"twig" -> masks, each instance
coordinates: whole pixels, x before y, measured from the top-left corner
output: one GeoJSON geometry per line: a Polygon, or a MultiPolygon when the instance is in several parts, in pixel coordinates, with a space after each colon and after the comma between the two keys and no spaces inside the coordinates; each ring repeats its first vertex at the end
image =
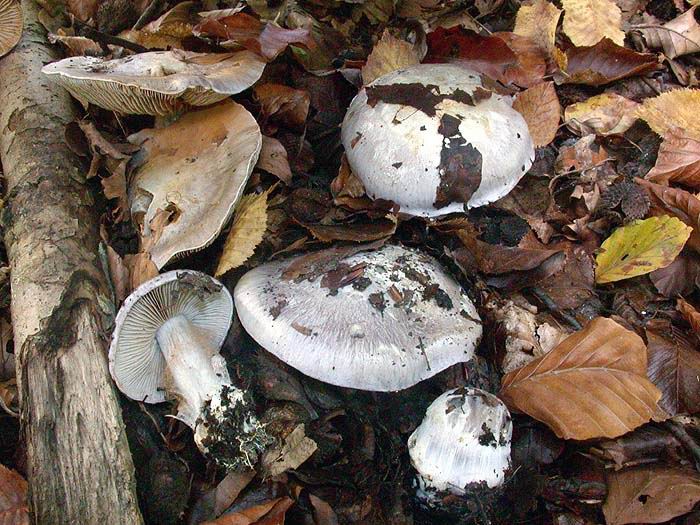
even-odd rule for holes
{"type": "Polygon", "coordinates": [[[543,303],[545,307],[566,322],[576,330],[581,330],[582,328],[581,324],[571,315],[561,310],[559,307],[543,289],[534,286],[529,288],[532,294],[543,303]]]}
{"type": "Polygon", "coordinates": [[[136,22],[132,28],[134,31],[142,29],[146,24],[150,22],[153,17],[159,13],[165,3],[165,0],[152,0],[143,12],[136,22]]]}
{"type": "Polygon", "coordinates": [[[666,420],[663,424],[676,439],[678,439],[685,448],[692,454],[695,459],[695,466],[697,470],[700,470],[700,445],[691,437],[682,424],[672,420],[666,420]]]}
{"type": "Polygon", "coordinates": [[[112,36],[97,30],[80,21],[73,17],[73,23],[76,27],[81,35],[91,39],[99,43],[103,50],[108,53],[109,51],[108,44],[125,48],[138,53],[148,52],[148,49],[140,45],[121,38],[112,36]]]}

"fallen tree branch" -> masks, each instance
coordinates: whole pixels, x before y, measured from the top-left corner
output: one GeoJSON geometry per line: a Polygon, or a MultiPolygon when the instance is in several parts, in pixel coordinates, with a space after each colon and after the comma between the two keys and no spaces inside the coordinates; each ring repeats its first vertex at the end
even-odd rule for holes
{"type": "Polygon", "coordinates": [[[99,259],[97,219],[91,195],[85,185],[84,171],[64,140],[64,125],[74,119],[73,104],[65,91],[47,81],[40,71],[42,65],[57,59],[37,19],[35,0],[23,0],[24,34],[16,50],[0,61],[0,153],[8,190],[2,219],[11,271],[12,299],[11,307],[17,363],[22,433],[26,443],[30,502],[33,522],[44,524],[86,523],[111,524],[142,524],[135,491],[134,470],[125,435],[119,404],[107,370],[106,345],[114,309],[99,259]]]}

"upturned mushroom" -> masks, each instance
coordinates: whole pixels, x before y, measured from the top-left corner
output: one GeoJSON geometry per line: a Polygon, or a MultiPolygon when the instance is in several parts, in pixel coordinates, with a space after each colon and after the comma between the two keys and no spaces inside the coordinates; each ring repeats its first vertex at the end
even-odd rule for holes
{"type": "Polygon", "coordinates": [[[0,0],[0,57],[4,56],[17,44],[21,37],[22,33],[23,16],[21,6],[19,0],[0,0]]]}
{"type": "Polygon", "coordinates": [[[534,159],[534,146],[525,120],[511,105],[510,99],[489,88],[495,84],[476,72],[454,64],[421,64],[386,74],[363,88],[350,104],[342,126],[342,140],[350,167],[363,183],[369,197],[389,200],[399,205],[402,213],[415,216],[434,217],[484,205],[505,196],[527,172],[534,159]]]}
{"type": "Polygon", "coordinates": [[[359,247],[329,249],[285,260],[266,263],[250,271],[241,278],[234,291],[236,310],[244,328],[262,347],[304,374],[334,385],[372,391],[394,391],[407,388],[459,362],[466,362],[472,358],[483,329],[474,306],[457,282],[449,276],[436,260],[424,253],[397,245],[386,245],[374,251],[359,247]]]}
{"type": "Polygon", "coordinates": [[[408,447],[412,464],[417,472],[417,498],[428,506],[440,507],[443,497],[450,494],[466,498],[477,498],[484,501],[499,493],[496,489],[502,486],[510,466],[510,457],[512,430],[512,421],[507,407],[494,395],[476,388],[462,387],[445,392],[430,405],[421,424],[409,438],[408,447]]]}
{"type": "Polygon", "coordinates": [[[174,50],[149,52],[112,60],[86,56],[72,57],[46,65],[41,71],[60,84],[86,107],[90,103],[106,109],[125,114],[145,114],[161,116],[168,115],[187,106],[205,106],[215,103],[252,86],[261,76],[265,63],[256,55],[247,51],[232,53],[199,53],[174,50]]]}
{"type": "Polygon", "coordinates": [[[177,400],[177,418],[192,428],[197,446],[223,466],[230,468],[253,464],[268,440],[266,432],[255,416],[250,396],[232,384],[225,361],[219,352],[230,327],[233,311],[233,303],[230,293],[222,284],[206,274],[189,270],[177,270],[162,274],[138,287],[125,301],[117,316],[109,353],[110,372],[119,389],[130,398],[147,403],[159,403],[171,399],[177,400]]]}

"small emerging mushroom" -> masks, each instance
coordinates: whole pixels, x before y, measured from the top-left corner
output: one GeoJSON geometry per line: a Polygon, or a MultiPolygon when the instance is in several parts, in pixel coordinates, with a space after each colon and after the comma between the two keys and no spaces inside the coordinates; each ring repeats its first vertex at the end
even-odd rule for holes
{"type": "Polygon", "coordinates": [[[232,385],[225,361],[219,352],[230,327],[233,311],[232,297],[223,285],[208,275],[190,270],[177,270],[162,274],[141,285],[126,299],[117,316],[109,354],[110,372],[119,389],[130,398],[147,403],[158,403],[171,399],[177,399],[177,417],[194,430],[195,441],[200,449],[210,455],[221,465],[230,468],[253,464],[264,445],[268,443],[267,435],[255,416],[249,395],[232,385]]]}
{"type": "Polygon", "coordinates": [[[21,6],[19,0],[0,0],[0,58],[8,53],[20,40],[22,33],[23,18],[21,6]]]}
{"type": "Polygon", "coordinates": [[[167,115],[187,106],[204,106],[212,104],[244,90],[254,84],[261,76],[265,63],[253,53],[246,51],[219,54],[186,52],[181,50],[149,52],[112,60],[86,56],[72,57],[44,66],[42,71],[58,82],[86,107],[90,103],[119,113],[132,114],[167,115]]]}
{"type": "Polygon", "coordinates": [[[510,467],[512,421],[507,407],[494,395],[476,388],[462,387],[445,392],[430,405],[422,422],[409,438],[408,447],[411,461],[417,472],[417,498],[426,505],[439,507],[444,496],[450,494],[466,498],[477,498],[482,501],[499,494],[495,489],[501,486],[510,467]]]}
{"type": "Polygon", "coordinates": [[[512,108],[510,99],[486,87],[495,84],[478,73],[454,64],[422,64],[389,73],[377,79],[364,88],[351,103],[342,126],[342,140],[350,167],[363,183],[369,197],[393,201],[400,206],[400,211],[408,215],[434,217],[484,205],[505,196],[528,171],[534,159],[534,147],[526,122],[520,114],[512,108]]]}
{"type": "Polygon", "coordinates": [[[236,310],[244,328],[262,347],[302,373],[331,384],[364,390],[393,391],[404,389],[432,376],[456,363],[470,361],[481,335],[482,327],[474,306],[457,282],[449,276],[436,260],[421,252],[396,245],[386,245],[376,251],[364,251],[359,247],[329,249],[259,266],[242,276],[234,291],[236,310]]]}

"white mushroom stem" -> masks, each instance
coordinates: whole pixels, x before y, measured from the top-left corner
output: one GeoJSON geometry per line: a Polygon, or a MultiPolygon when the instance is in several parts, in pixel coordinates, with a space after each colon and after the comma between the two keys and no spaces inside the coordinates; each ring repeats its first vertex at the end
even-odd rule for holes
{"type": "Polygon", "coordinates": [[[178,418],[194,429],[202,410],[211,399],[219,394],[223,386],[227,385],[234,390],[224,360],[208,339],[204,337],[198,328],[183,315],[178,315],[165,322],[155,335],[166,362],[168,379],[166,388],[170,397],[179,399],[178,418]]]}

